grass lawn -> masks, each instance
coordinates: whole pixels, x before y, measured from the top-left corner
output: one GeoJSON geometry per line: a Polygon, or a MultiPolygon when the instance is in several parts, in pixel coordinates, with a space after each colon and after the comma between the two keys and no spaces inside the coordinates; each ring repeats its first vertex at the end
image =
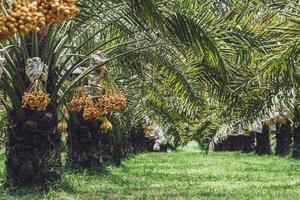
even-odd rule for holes
{"type": "MultiPolygon", "coordinates": [[[[214,200],[219,199],[228,199],[233,200],[250,199],[273,200],[277,199],[294,200],[300,200],[300,160],[293,160],[289,158],[280,158],[273,156],[266,156],[260,157],[252,154],[232,153],[211,153],[206,155],[199,152],[185,151],[174,153],[149,153],[136,156],[125,161],[121,167],[108,167],[105,173],[93,174],[80,170],[65,170],[64,176],[64,180],[60,183],[53,185],[48,193],[44,193],[25,190],[4,190],[1,186],[0,193],[0,199],[10,200],[11,199],[26,199],[30,200],[53,199],[63,199],[67,200],[76,199],[84,200],[105,199],[210,199],[214,200]]],[[[1,163],[0,178],[3,179],[3,162],[4,156],[1,154],[1,163]]]]}

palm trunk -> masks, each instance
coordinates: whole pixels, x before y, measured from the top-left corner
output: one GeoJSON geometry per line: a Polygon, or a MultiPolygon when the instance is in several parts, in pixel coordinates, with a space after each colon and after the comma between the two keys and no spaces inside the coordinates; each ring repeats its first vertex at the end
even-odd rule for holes
{"type": "Polygon", "coordinates": [[[263,125],[262,132],[263,133],[256,133],[256,154],[261,155],[271,154],[270,140],[269,135],[269,127],[267,125],[263,125]]]}
{"type": "Polygon", "coordinates": [[[115,143],[113,149],[113,162],[116,166],[120,166],[121,164],[121,162],[123,158],[124,157],[123,152],[122,144],[119,143],[115,143]]]}
{"type": "Polygon", "coordinates": [[[287,155],[290,153],[291,143],[291,127],[290,123],[286,123],[288,124],[281,124],[277,130],[276,133],[276,155],[283,156],[287,155]]]}
{"type": "Polygon", "coordinates": [[[144,151],[153,152],[154,150],[153,149],[155,142],[155,140],[150,139],[146,139],[146,141],[147,149],[144,151]]]}
{"type": "Polygon", "coordinates": [[[61,160],[60,156],[61,148],[61,135],[56,132],[56,128],[58,120],[55,106],[50,104],[45,112],[34,111],[25,109],[25,115],[20,119],[16,117],[16,114],[13,110],[9,115],[9,124],[7,133],[6,150],[6,186],[19,186],[42,185],[45,181],[52,180],[58,180],[61,176],[61,160]]]}
{"type": "Polygon", "coordinates": [[[130,153],[130,143],[129,139],[128,134],[124,134],[119,138],[114,138],[113,155],[113,160],[114,164],[118,166],[121,165],[121,161],[130,153]]]}
{"type": "Polygon", "coordinates": [[[130,135],[127,133],[125,136],[124,146],[123,149],[123,153],[124,157],[125,157],[132,153],[131,150],[132,152],[131,146],[130,135]]]}
{"type": "Polygon", "coordinates": [[[298,127],[294,129],[293,134],[293,144],[292,157],[295,158],[300,158],[300,126],[298,126],[298,127]]]}
{"type": "Polygon", "coordinates": [[[226,138],[227,139],[221,142],[222,143],[217,144],[216,149],[218,151],[241,151],[245,153],[249,153],[249,152],[253,151],[254,142],[255,138],[254,137],[254,133],[249,134],[251,135],[231,135],[226,138]]]}
{"type": "Polygon", "coordinates": [[[114,152],[114,139],[112,135],[110,134],[101,134],[101,140],[100,138],[101,144],[101,153],[103,162],[107,164],[113,164],[114,162],[113,156],[114,152]]]}
{"type": "Polygon", "coordinates": [[[102,168],[102,157],[101,152],[102,148],[101,139],[101,134],[99,133],[100,121],[93,121],[89,122],[83,120],[80,114],[73,114],[77,116],[71,116],[69,123],[68,135],[67,139],[68,151],[68,163],[72,166],[79,166],[91,169],[98,170],[102,168]]]}
{"type": "Polygon", "coordinates": [[[131,130],[129,139],[131,146],[131,151],[134,153],[139,153],[143,152],[148,151],[149,148],[148,145],[147,141],[145,137],[145,134],[142,128],[135,128],[131,130]]]}
{"type": "Polygon", "coordinates": [[[243,136],[244,138],[244,142],[242,150],[243,153],[249,153],[253,151],[253,149],[255,141],[255,135],[252,131],[249,135],[245,136],[243,136]]]}

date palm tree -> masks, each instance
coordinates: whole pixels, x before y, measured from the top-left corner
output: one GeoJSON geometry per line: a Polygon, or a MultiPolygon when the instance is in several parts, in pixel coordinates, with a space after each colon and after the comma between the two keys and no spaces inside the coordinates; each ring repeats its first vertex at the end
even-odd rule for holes
{"type": "MultiPolygon", "coordinates": [[[[96,36],[102,31],[95,32],[94,26],[93,22],[84,21],[86,15],[78,15],[77,17],[61,24],[50,24],[37,32],[15,34],[7,40],[1,43],[1,51],[6,61],[3,67],[3,75],[0,82],[2,88],[7,94],[11,100],[11,104],[3,102],[8,113],[9,123],[7,134],[6,151],[6,182],[8,186],[23,185],[39,185],[45,182],[46,180],[57,179],[61,177],[61,163],[60,159],[61,147],[61,137],[57,130],[58,121],[59,115],[57,111],[68,99],[74,87],[97,68],[89,64],[91,55],[99,49],[103,48],[109,43],[113,43],[118,40],[121,36],[116,37],[112,35],[105,43],[97,43],[94,48],[81,54],[79,51],[83,45],[96,36]],[[83,65],[87,66],[80,76],[70,82],[67,80],[73,71],[83,65]],[[83,35],[88,32],[94,32],[88,38],[84,38],[83,35]],[[37,74],[35,70],[39,72],[38,77],[32,76],[37,74]]],[[[129,36],[128,39],[111,46],[105,50],[112,52],[112,56],[105,63],[109,63],[121,57],[144,48],[132,45],[139,39],[129,41],[129,36]],[[122,45],[129,47],[119,49],[122,45]]],[[[10,9],[6,3],[1,3],[6,9],[10,9]]],[[[85,5],[86,1],[81,1],[81,6],[85,5]]],[[[17,5],[12,5],[12,9],[17,5]]],[[[35,4],[35,1],[29,4],[35,4]]]]}
{"type": "MultiPolygon", "coordinates": [[[[218,117],[211,118],[215,125],[220,127],[219,131],[212,130],[211,135],[216,134],[212,141],[213,143],[219,141],[231,131],[221,124],[227,124],[226,127],[235,127],[236,123],[241,123],[246,128],[254,122],[258,120],[262,121],[267,118],[270,112],[280,111],[283,105],[293,110],[295,101],[290,92],[298,90],[298,80],[297,65],[299,65],[299,43],[297,35],[299,32],[297,28],[299,19],[298,14],[299,11],[297,1],[277,1],[273,2],[249,1],[247,5],[248,9],[242,10],[241,14],[236,8],[233,12],[239,16],[239,25],[234,27],[239,27],[239,31],[234,30],[234,35],[241,30],[248,35],[248,38],[243,49],[244,53],[240,54],[248,58],[234,68],[237,73],[233,73],[228,76],[229,82],[227,86],[230,98],[223,99],[217,94],[208,93],[209,98],[220,99],[215,105],[217,111],[211,112],[218,117]],[[215,120],[220,118],[221,116],[223,120],[215,120]]],[[[220,12],[228,9],[233,8],[234,3],[230,1],[226,1],[220,12]]],[[[211,127],[210,125],[207,130],[211,127]]]]}
{"type": "MultiPolygon", "coordinates": [[[[85,0],[86,5],[82,7],[83,18],[92,16],[83,16],[90,11],[95,9],[101,13],[90,18],[91,23],[94,22],[97,30],[94,31],[97,35],[91,32],[85,34],[84,45],[81,45],[78,53],[83,54],[92,50],[99,44],[103,44],[102,53],[105,53],[107,58],[111,58],[119,54],[123,55],[117,57],[111,62],[106,64],[106,69],[110,75],[109,79],[113,79],[122,84],[122,91],[128,99],[126,81],[132,79],[138,79],[141,81],[148,77],[152,81],[159,85],[164,83],[164,89],[176,82],[176,87],[173,86],[172,91],[178,95],[184,93],[183,98],[193,103],[186,103],[186,105],[191,105],[195,104],[197,98],[193,96],[193,91],[185,75],[179,68],[177,60],[168,44],[164,44],[163,40],[156,34],[149,33],[150,30],[154,31],[154,28],[147,25],[132,12],[132,6],[121,1],[112,3],[105,1],[99,1],[90,5],[85,0]],[[158,77],[154,78],[154,74],[149,73],[149,68],[154,68],[158,77]],[[170,83],[160,81],[169,77],[170,83]],[[140,51],[133,51],[137,46],[140,51]],[[124,54],[126,51],[131,53],[124,54]],[[113,49],[114,45],[118,47],[113,49]],[[176,62],[171,60],[176,59],[176,62]]],[[[116,163],[120,163],[121,156],[122,152],[121,145],[128,136],[130,125],[122,128],[116,119],[112,121],[113,127],[118,127],[119,131],[113,130],[113,136],[102,134],[99,128],[101,124],[98,119],[88,122],[83,119],[81,114],[70,113],[68,136],[68,162],[72,165],[78,165],[85,167],[97,169],[101,168],[103,161],[111,161],[113,156],[116,163]]],[[[70,94],[68,100],[63,103],[67,104],[72,98],[70,94]]],[[[97,82],[101,86],[103,81],[108,81],[106,76],[105,80],[97,82]]]]}
{"type": "MultiPolygon", "coordinates": [[[[97,21],[97,25],[103,28],[109,23],[114,22],[112,30],[116,33],[125,34],[131,39],[138,37],[143,43],[156,43],[155,48],[145,48],[140,52],[117,59],[109,67],[111,71],[119,65],[133,68],[128,79],[132,76],[137,76],[144,81],[145,71],[149,68],[159,72],[149,74],[151,87],[144,85],[140,90],[149,91],[147,95],[152,94],[152,99],[159,99],[148,104],[153,110],[156,105],[161,109],[155,112],[163,111],[171,113],[169,119],[175,124],[174,118],[182,123],[191,116],[195,117],[201,105],[201,93],[196,95],[193,90],[205,90],[214,94],[218,94],[220,98],[226,99],[231,98],[227,87],[229,75],[239,75],[233,70],[239,63],[234,62],[241,53],[241,46],[252,44],[255,38],[245,37],[247,31],[236,28],[239,22],[232,15],[240,16],[236,9],[243,4],[228,2],[219,4],[206,2],[201,3],[189,1],[167,3],[163,1],[147,1],[130,1],[126,2],[120,1],[96,1],[83,7],[83,13],[98,12],[92,19],[97,21]],[[228,17],[223,18],[219,17],[221,13],[228,17]],[[157,88],[162,88],[163,93],[157,88]],[[176,97],[170,98],[173,94],[176,97]],[[132,33],[129,37],[128,32],[132,33]],[[156,93],[161,95],[154,95],[156,93]]],[[[69,152],[73,152],[71,160],[81,160],[81,153],[87,151],[71,145],[69,152]]],[[[72,136],[75,141],[69,143],[76,144],[86,140],[81,137],[76,138],[79,134],[69,130],[69,140],[72,136]]],[[[101,35],[97,40],[103,43],[111,34],[107,31],[103,31],[101,35]]],[[[96,159],[101,161],[99,152],[91,155],[98,155],[96,159]]],[[[78,127],[84,123],[78,120],[78,127]]],[[[169,121],[169,128],[175,130],[169,121]]],[[[80,145],[86,148],[93,145],[80,145]]],[[[145,44],[137,43],[141,47],[145,44]]]]}

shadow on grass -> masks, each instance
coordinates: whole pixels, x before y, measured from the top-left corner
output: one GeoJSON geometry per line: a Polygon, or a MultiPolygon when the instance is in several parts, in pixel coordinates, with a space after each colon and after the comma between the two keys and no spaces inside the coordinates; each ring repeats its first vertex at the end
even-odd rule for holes
{"type": "MultiPolygon", "coordinates": [[[[65,173],[72,176],[82,176],[88,178],[86,179],[93,178],[91,179],[95,178],[99,180],[100,181],[102,179],[111,183],[119,186],[123,186],[127,184],[130,184],[130,181],[123,178],[121,175],[113,174],[109,168],[110,167],[104,167],[101,171],[85,169],[83,168],[78,167],[76,168],[69,168],[65,169],[65,173]]],[[[123,169],[123,167],[125,166],[121,165],[117,167],[123,169]]],[[[110,165],[111,167],[113,166],[111,165],[110,165]]]]}
{"type": "Polygon", "coordinates": [[[101,169],[97,170],[93,169],[88,169],[78,166],[72,166],[66,165],[64,169],[64,173],[71,175],[75,175],[92,176],[106,176],[111,174],[111,173],[107,168],[106,166],[101,169]]]}
{"type": "Polygon", "coordinates": [[[63,179],[62,180],[53,182],[47,182],[45,185],[41,186],[29,186],[11,187],[7,187],[3,184],[0,189],[1,193],[4,193],[9,196],[15,197],[34,196],[38,196],[49,193],[51,191],[56,191],[54,192],[63,191],[69,194],[75,194],[76,192],[76,190],[67,180],[63,179]]]}
{"type": "MultiPolygon", "coordinates": [[[[3,183],[0,186],[0,193],[5,194],[14,198],[30,196],[40,197],[42,195],[46,195],[51,192],[58,192],[62,191],[68,194],[76,194],[78,191],[66,177],[59,181],[48,182],[42,186],[35,186],[9,187],[5,187],[3,183]]],[[[109,168],[109,166],[117,167],[123,169],[128,169],[122,164],[119,166],[108,165],[99,170],[95,170],[87,169],[80,167],[76,166],[70,166],[64,165],[64,174],[71,176],[83,176],[89,179],[89,178],[106,179],[110,182],[114,184],[119,186],[123,185],[130,184],[130,181],[124,179],[120,175],[112,174],[109,168]]],[[[130,157],[126,159],[131,159],[130,157]]]]}

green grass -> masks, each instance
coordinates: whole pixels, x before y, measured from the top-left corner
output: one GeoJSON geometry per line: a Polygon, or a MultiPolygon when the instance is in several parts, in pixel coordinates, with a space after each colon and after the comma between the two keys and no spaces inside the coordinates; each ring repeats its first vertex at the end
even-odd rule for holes
{"type": "MultiPolygon", "coordinates": [[[[76,199],[84,200],[105,199],[210,199],[214,200],[219,199],[242,200],[240,199],[271,200],[281,199],[290,200],[300,200],[300,161],[295,160],[288,158],[280,158],[273,156],[264,156],[260,157],[252,154],[232,153],[211,153],[207,155],[193,151],[183,151],[175,153],[149,153],[136,156],[125,161],[121,167],[108,167],[105,173],[93,174],[79,170],[66,170],[64,174],[64,180],[56,185],[52,185],[48,193],[44,193],[25,190],[8,190],[0,189],[0,199],[10,200],[11,199],[26,199],[30,200],[53,199],[63,199],[67,200],[76,199]]],[[[3,164],[1,164],[0,178],[3,179],[3,164]]],[[[4,159],[2,154],[1,160],[4,159]]]]}

